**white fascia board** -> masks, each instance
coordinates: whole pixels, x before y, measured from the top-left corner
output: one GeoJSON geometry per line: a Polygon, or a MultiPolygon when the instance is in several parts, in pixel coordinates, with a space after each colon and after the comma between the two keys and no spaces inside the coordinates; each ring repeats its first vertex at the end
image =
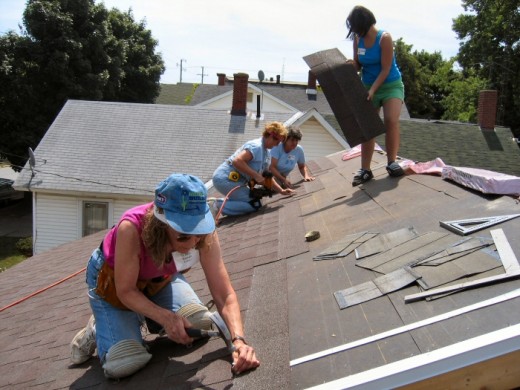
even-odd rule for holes
{"type": "Polygon", "coordinates": [[[429,352],[395,362],[310,388],[314,390],[349,389],[378,390],[384,388],[395,388],[430,378],[503,355],[520,349],[520,324],[508,327],[429,352]]]}

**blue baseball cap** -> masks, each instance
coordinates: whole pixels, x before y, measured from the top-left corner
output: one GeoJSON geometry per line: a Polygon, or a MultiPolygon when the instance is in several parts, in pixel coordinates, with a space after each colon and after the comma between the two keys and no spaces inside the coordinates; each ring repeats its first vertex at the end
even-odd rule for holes
{"type": "Polygon", "coordinates": [[[207,234],[212,233],[215,229],[215,222],[207,202],[207,191],[202,181],[198,178],[194,176],[186,174],[172,174],[155,188],[154,215],[163,222],[168,224],[175,230],[184,234],[207,234]],[[157,208],[161,208],[165,214],[161,213],[157,208]]]}

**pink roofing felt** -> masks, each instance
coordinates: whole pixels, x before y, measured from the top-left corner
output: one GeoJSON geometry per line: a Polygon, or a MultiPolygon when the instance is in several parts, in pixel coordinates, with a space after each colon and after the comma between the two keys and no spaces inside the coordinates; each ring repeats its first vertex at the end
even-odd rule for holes
{"type": "Polygon", "coordinates": [[[516,197],[520,196],[520,178],[515,176],[504,174],[482,169],[459,167],[445,166],[442,171],[442,178],[454,181],[464,186],[481,192],[487,194],[511,195],[516,197]]]}

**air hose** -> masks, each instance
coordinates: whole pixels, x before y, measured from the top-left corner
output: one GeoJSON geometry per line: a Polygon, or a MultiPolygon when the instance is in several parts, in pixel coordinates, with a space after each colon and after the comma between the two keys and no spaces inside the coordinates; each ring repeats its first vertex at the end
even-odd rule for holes
{"type": "Polygon", "coordinates": [[[227,193],[221,206],[220,207],[218,212],[216,216],[215,217],[215,223],[218,227],[219,219],[219,218],[226,203],[229,198],[230,195],[236,190],[242,187],[243,186],[247,186],[247,184],[243,185],[238,185],[233,188],[227,193]]]}
{"type": "Polygon", "coordinates": [[[80,270],[56,282],[33,293],[14,302],[0,309],[0,313],[1,312],[26,300],[51,288],[69,279],[86,270],[86,266],[80,270]]]}

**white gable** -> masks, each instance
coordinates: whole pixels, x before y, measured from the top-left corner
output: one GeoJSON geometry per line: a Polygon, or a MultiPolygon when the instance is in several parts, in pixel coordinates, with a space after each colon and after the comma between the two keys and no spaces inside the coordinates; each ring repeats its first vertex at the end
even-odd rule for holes
{"type": "MultiPolygon", "coordinates": [[[[297,112],[298,110],[286,103],[270,94],[255,86],[248,83],[248,94],[246,110],[250,112],[257,112],[257,100],[260,96],[260,111],[263,112],[282,113],[293,112],[297,112]]],[[[230,110],[232,106],[233,90],[232,90],[208,100],[197,105],[197,106],[215,109],[230,110]]]]}

